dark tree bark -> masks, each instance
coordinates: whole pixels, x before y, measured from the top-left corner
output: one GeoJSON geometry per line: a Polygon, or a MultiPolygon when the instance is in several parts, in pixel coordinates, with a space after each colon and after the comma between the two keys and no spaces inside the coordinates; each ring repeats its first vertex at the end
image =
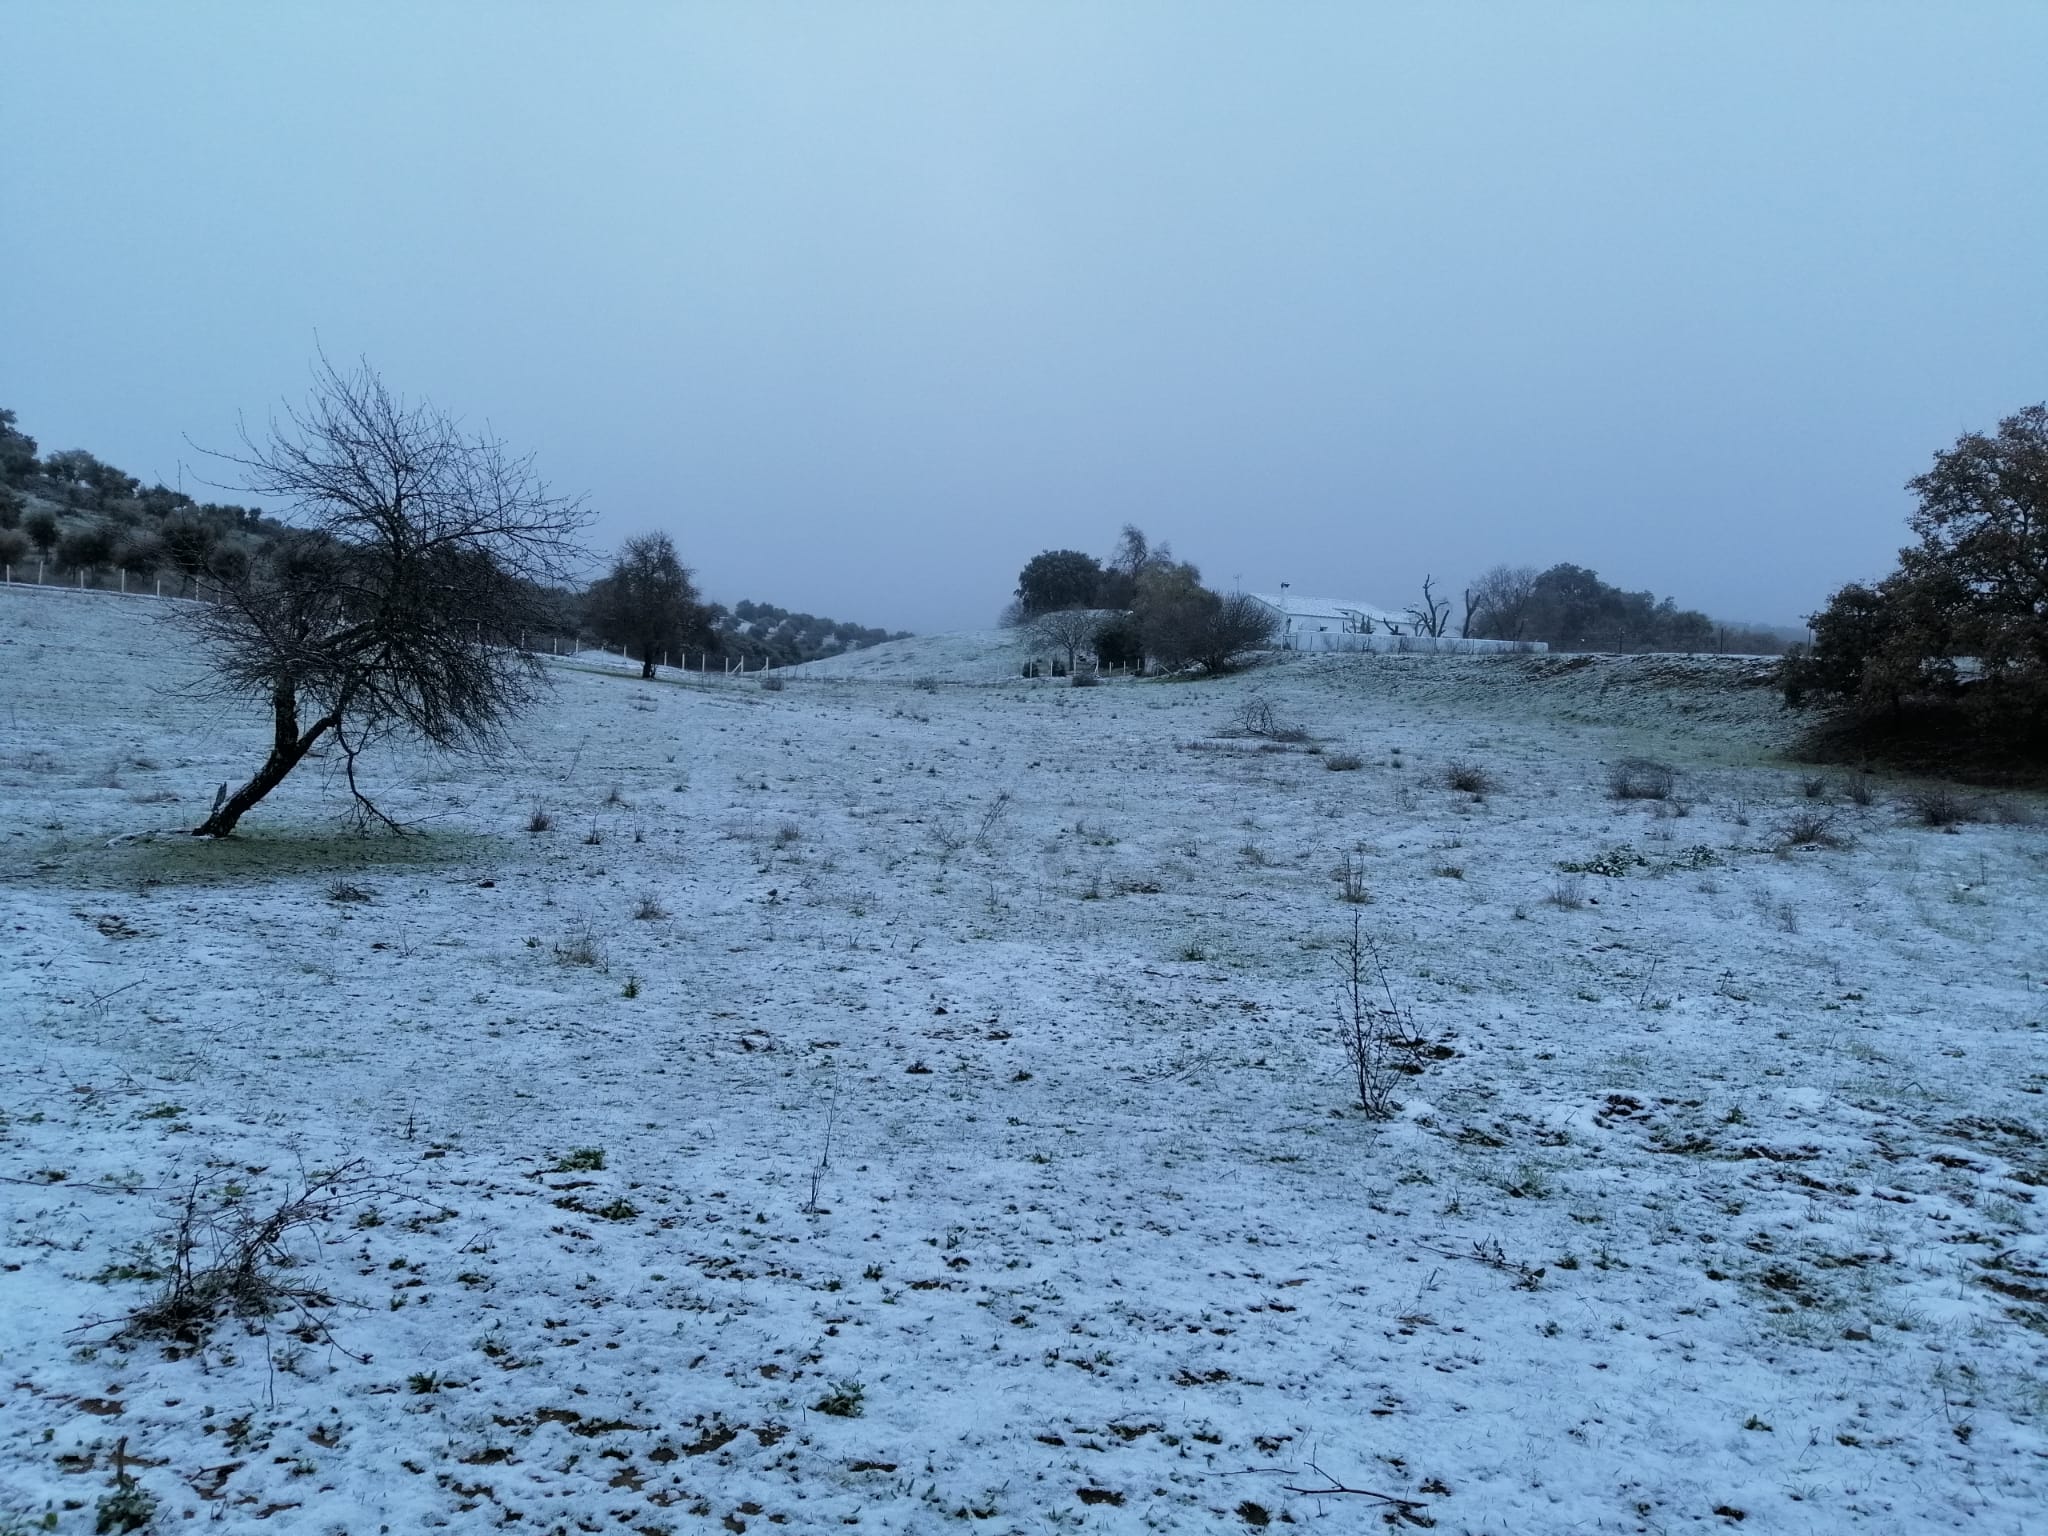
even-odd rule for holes
{"type": "Polygon", "coordinates": [[[241,817],[270,794],[311,751],[323,735],[339,728],[343,716],[337,711],[329,712],[303,731],[299,728],[296,690],[289,681],[279,683],[272,696],[274,734],[271,752],[255,774],[231,795],[220,801],[201,825],[193,830],[196,836],[224,837],[232,833],[241,817]]]}

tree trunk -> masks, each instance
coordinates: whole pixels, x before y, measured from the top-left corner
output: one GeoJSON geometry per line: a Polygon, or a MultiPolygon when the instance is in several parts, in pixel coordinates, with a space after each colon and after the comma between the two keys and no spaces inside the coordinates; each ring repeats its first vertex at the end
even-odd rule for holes
{"type": "Polygon", "coordinates": [[[340,724],[339,710],[322,717],[301,733],[299,728],[295,686],[290,681],[279,682],[273,693],[274,733],[273,747],[264,764],[239,790],[219,802],[193,835],[221,837],[231,834],[239,819],[269,794],[297,766],[322,735],[340,724]]]}

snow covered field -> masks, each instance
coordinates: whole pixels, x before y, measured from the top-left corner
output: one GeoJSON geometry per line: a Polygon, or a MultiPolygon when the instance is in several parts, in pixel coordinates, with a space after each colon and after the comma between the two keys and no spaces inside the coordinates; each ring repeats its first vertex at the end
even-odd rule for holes
{"type": "MultiPolygon", "coordinates": [[[[1091,1531],[1426,1528],[1449,1532],[2039,1532],[2048,1491],[2048,839],[2020,814],[1943,831],[1914,824],[1889,782],[1864,806],[1770,757],[1786,726],[1752,664],[1563,658],[1302,657],[1216,684],[888,682],[888,646],[851,659],[867,679],[655,681],[569,666],[504,763],[380,758],[381,802],[422,836],[354,838],[333,778],[310,764],[224,845],[122,835],[188,825],[262,754],[264,722],[176,697],[194,675],[156,602],[0,592],[0,1382],[0,1531],[86,1532],[118,1495],[171,1531],[191,1520],[299,1531],[1091,1531]],[[222,1323],[201,1346],[120,1330],[159,1290],[179,1209],[195,1196],[201,1234],[269,1215],[335,1170],[273,1277],[308,1303],[222,1323]],[[1335,954],[1358,913],[1434,1051],[1386,1125],[1357,1113],[1334,1028],[1335,954]],[[1608,765],[1638,754],[1678,767],[1676,800],[1616,801],[1608,765]],[[1254,693],[1308,744],[1228,734],[1254,693]],[[1840,846],[1779,846],[1794,817],[1817,810],[1840,846]],[[1452,759],[1491,775],[1483,797],[1447,785],[1452,759]]],[[[922,640],[904,670],[944,676],[945,648],[922,640]]]]}

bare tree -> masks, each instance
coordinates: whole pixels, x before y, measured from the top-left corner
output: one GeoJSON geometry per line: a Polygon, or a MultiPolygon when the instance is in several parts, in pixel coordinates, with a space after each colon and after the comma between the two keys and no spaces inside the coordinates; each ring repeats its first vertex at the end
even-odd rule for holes
{"type": "Polygon", "coordinates": [[[1451,608],[1449,601],[1436,599],[1433,593],[1433,576],[1426,576],[1422,586],[1423,603],[1418,607],[1410,607],[1405,611],[1415,624],[1417,633],[1439,638],[1444,634],[1451,608]]]}
{"type": "Polygon", "coordinates": [[[408,735],[439,749],[486,750],[543,683],[541,662],[517,649],[519,631],[543,611],[542,583],[568,580],[587,515],[579,499],[558,497],[533,473],[531,456],[516,456],[488,432],[471,435],[441,410],[394,395],[366,363],[344,374],[321,358],[307,402],[273,423],[263,442],[242,433],[242,452],[213,455],[238,468],[242,489],[284,505],[294,530],[251,556],[244,570],[222,580],[218,603],[201,606],[188,620],[208,654],[220,690],[266,701],[274,734],[267,758],[238,790],[220,795],[197,835],[224,836],[329,736],[339,748],[358,810],[393,826],[356,784],[355,759],[368,743],[390,734],[408,735]]]}
{"type": "Polygon", "coordinates": [[[1075,608],[1043,613],[1033,620],[1027,632],[1033,646],[1064,652],[1067,672],[1073,672],[1079,654],[1092,646],[1096,632],[1110,615],[1094,609],[1075,608]]]}
{"type": "Polygon", "coordinates": [[[607,576],[593,584],[589,596],[589,615],[601,638],[639,651],[643,679],[656,676],[656,655],[681,648],[691,640],[707,646],[712,637],[689,570],[682,565],[670,537],[664,534],[638,536],[626,543],[607,576]]]}
{"type": "Polygon", "coordinates": [[[1535,617],[1538,573],[1533,568],[1496,565],[1475,580],[1467,594],[1466,635],[1506,639],[1526,639],[1535,617]]]}
{"type": "Polygon", "coordinates": [[[1098,608],[1119,610],[1131,607],[1135,600],[1140,577],[1147,571],[1171,567],[1173,562],[1170,546],[1163,542],[1153,545],[1146,534],[1134,524],[1126,523],[1123,527],[1115,551],[1106,563],[1094,598],[1098,608]]]}

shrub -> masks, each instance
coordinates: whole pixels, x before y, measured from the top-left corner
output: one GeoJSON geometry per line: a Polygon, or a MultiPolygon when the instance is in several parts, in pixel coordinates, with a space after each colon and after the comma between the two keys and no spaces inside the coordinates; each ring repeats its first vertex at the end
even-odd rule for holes
{"type": "Polygon", "coordinates": [[[1488,771],[1481,767],[1464,761],[1454,760],[1445,768],[1445,783],[1453,790],[1478,796],[1493,792],[1496,782],[1488,771]]]}
{"type": "Polygon", "coordinates": [[[604,960],[603,951],[595,932],[587,922],[573,929],[553,946],[553,954],[558,963],[566,966],[587,967],[602,967],[604,960]]]}
{"type": "Polygon", "coordinates": [[[1832,814],[1816,810],[1803,810],[1796,813],[1780,826],[1777,832],[1777,846],[1782,851],[1800,847],[1844,848],[1850,841],[1835,829],[1835,818],[1832,814]]]}
{"type": "Polygon", "coordinates": [[[121,1333],[127,1336],[165,1336],[197,1343],[224,1315],[263,1316],[291,1304],[303,1311],[332,1302],[316,1288],[293,1281],[288,1274],[299,1262],[287,1245],[295,1233],[328,1224],[347,1208],[363,1204],[381,1191],[359,1160],[310,1177],[295,1194],[289,1187],[278,1204],[266,1213],[234,1198],[231,1189],[211,1189],[196,1182],[190,1187],[165,1240],[170,1252],[170,1270],[158,1295],[128,1315],[121,1333]]]}
{"type": "Polygon", "coordinates": [[[864,1385],[857,1380],[835,1381],[828,1392],[812,1406],[815,1411],[833,1416],[849,1418],[861,1417],[864,1412],[864,1385]]]}
{"type": "Polygon", "coordinates": [[[0,565],[11,567],[23,564],[29,555],[33,545],[27,534],[17,528],[0,529],[0,565]]]}
{"type": "Polygon", "coordinates": [[[1312,736],[1302,724],[1282,722],[1276,715],[1270,702],[1261,694],[1253,693],[1241,702],[1233,718],[1232,733],[1287,744],[1299,744],[1309,742],[1312,736]]]}
{"type": "Polygon", "coordinates": [[[1631,757],[1619,761],[1610,768],[1608,782],[1611,794],[1618,800],[1666,800],[1672,795],[1676,782],[1676,771],[1669,765],[1649,758],[1631,757]]]}
{"type": "Polygon", "coordinates": [[[1334,772],[1357,771],[1363,767],[1363,759],[1359,755],[1348,752],[1326,754],[1323,759],[1323,765],[1326,770],[1334,772]]]}
{"type": "Polygon", "coordinates": [[[778,674],[770,672],[761,675],[758,682],[758,686],[762,691],[775,692],[785,691],[786,683],[784,678],[778,674]]]}
{"type": "Polygon", "coordinates": [[[1567,910],[1574,910],[1584,906],[1586,898],[1583,878],[1576,874],[1564,874],[1554,880],[1544,899],[1548,904],[1567,910]]]}
{"type": "Polygon", "coordinates": [[[1455,1054],[1451,1049],[1418,1034],[1411,1007],[1396,994],[1381,948],[1363,928],[1362,915],[1356,913],[1338,954],[1337,1032],[1345,1054],[1359,1108],[1371,1119],[1388,1120],[1400,1109],[1392,1094],[1400,1076],[1419,1074],[1425,1061],[1455,1054]]]}
{"type": "Polygon", "coordinates": [[[1078,688],[1093,687],[1100,685],[1101,677],[1093,670],[1077,670],[1070,675],[1070,686],[1078,688]]]}
{"type": "Polygon", "coordinates": [[[531,810],[525,829],[531,834],[541,834],[551,830],[553,823],[551,814],[543,807],[536,805],[531,810]]]}
{"type": "Polygon", "coordinates": [[[1976,803],[1946,785],[1931,785],[1913,791],[1906,796],[1906,808],[1921,825],[1943,828],[1980,820],[1980,810],[1976,803]]]}

